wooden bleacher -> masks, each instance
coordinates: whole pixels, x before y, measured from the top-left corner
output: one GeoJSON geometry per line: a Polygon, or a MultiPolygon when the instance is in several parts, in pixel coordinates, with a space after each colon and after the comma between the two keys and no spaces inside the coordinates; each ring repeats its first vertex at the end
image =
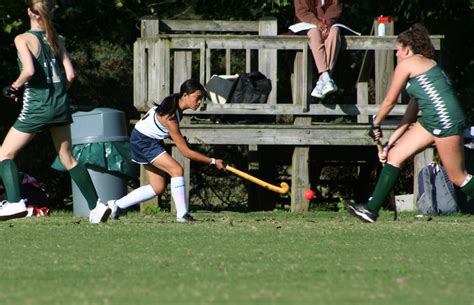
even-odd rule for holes
{"type": "MultiPolygon", "coordinates": [[[[350,104],[326,104],[309,96],[314,85],[312,57],[307,36],[277,35],[277,20],[270,18],[253,21],[162,20],[153,18],[141,20],[141,37],[134,43],[134,105],[140,112],[146,112],[153,103],[178,90],[181,83],[192,76],[205,85],[213,74],[212,57],[215,52],[225,52],[225,75],[258,70],[272,80],[273,89],[266,104],[214,104],[208,101],[197,111],[186,111],[180,128],[192,144],[231,145],[249,145],[252,150],[258,150],[258,145],[281,145],[294,147],[291,165],[291,211],[303,211],[308,209],[308,203],[302,194],[310,185],[308,166],[311,147],[316,145],[375,146],[367,134],[369,118],[378,111],[378,106],[389,85],[394,67],[394,53],[396,37],[393,33],[393,24],[389,24],[387,32],[393,36],[345,36],[345,48],[341,52],[351,51],[364,52],[362,67],[356,84],[357,98],[350,104]],[[288,65],[288,73],[292,73],[291,82],[291,100],[278,99],[278,67],[282,65],[288,65]],[[215,115],[224,116],[247,115],[252,117],[252,123],[241,123],[221,124],[191,120],[193,116],[207,118],[215,115]],[[232,71],[232,57],[237,51],[245,54],[245,71],[232,71]],[[369,104],[369,80],[372,66],[375,70],[375,103],[369,104]],[[352,123],[326,123],[318,120],[320,116],[347,117],[352,123]],[[279,52],[295,52],[294,63],[279,62],[279,52]],[[290,123],[279,123],[275,118],[281,116],[291,117],[290,123]]],[[[414,171],[426,164],[426,159],[432,158],[432,150],[416,156],[414,171]]],[[[189,160],[182,157],[177,149],[173,149],[173,155],[185,168],[185,174],[189,175],[189,160]]],[[[391,115],[402,116],[407,106],[401,104],[396,106],[391,115]]],[[[435,35],[431,37],[436,50],[440,49],[443,36],[435,35]]],[[[383,126],[386,139],[396,126],[383,126]]]]}

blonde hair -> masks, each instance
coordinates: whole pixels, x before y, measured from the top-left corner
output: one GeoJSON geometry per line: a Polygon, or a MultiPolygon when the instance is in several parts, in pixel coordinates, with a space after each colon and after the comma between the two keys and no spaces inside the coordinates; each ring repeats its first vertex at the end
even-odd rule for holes
{"type": "Polygon", "coordinates": [[[54,54],[58,55],[59,51],[59,37],[54,27],[52,22],[53,14],[53,10],[55,5],[54,0],[30,0],[30,8],[31,12],[41,17],[38,20],[44,28],[46,32],[46,36],[48,44],[52,50],[54,54]]]}

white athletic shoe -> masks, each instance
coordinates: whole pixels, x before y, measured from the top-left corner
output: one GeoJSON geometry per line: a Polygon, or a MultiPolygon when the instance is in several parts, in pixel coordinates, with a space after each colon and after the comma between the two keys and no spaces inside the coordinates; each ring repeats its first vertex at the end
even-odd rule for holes
{"type": "Polygon", "coordinates": [[[92,210],[90,212],[89,219],[90,223],[95,224],[97,224],[101,222],[106,222],[109,217],[111,213],[111,209],[105,204],[99,201],[98,200],[96,207],[92,210]]]}
{"type": "Polygon", "coordinates": [[[336,92],[338,89],[336,85],[332,79],[326,81],[322,89],[322,94],[324,98],[328,94],[336,92]]]}
{"type": "Polygon", "coordinates": [[[116,203],[116,200],[110,200],[107,202],[107,206],[111,209],[110,218],[115,220],[119,218],[118,212],[119,208],[116,203]]]}
{"type": "Polygon", "coordinates": [[[11,203],[5,200],[1,202],[0,203],[0,221],[8,220],[9,219],[26,217],[28,213],[25,202],[22,198],[19,202],[15,202],[11,203]]]}
{"type": "Polygon", "coordinates": [[[318,80],[316,84],[316,85],[311,93],[311,96],[318,98],[322,98],[324,97],[323,92],[323,88],[325,84],[325,82],[321,80],[318,80]]]}

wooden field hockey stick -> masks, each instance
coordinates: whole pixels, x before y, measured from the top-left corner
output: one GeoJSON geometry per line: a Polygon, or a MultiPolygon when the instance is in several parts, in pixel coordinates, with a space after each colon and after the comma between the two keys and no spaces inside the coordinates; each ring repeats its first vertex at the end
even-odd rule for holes
{"type": "Polygon", "coordinates": [[[239,170],[231,166],[227,165],[225,167],[227,171],[229,171],[238,176],[252,182],[265,188],[269,190],[277,193],[284,194],[288,193],[289,189],[289,185],[283,181],[280,185],[280,187],[271,184],[255,177],[239,170]]]}
{"type": "MultiPolygon", "coordinates": [[[[389,194],[389,201],[392,205],[394,210],[394,220],[397,220],[398,216],[396,202],[395,196],[393,190],[391,190],[389,194]]],[[[383,153],[383,146],[380,140],[380,139],[376,141],[377,149],[378,149],[378,153],[381,154],[383,153]]],[[[384,166],[385,164],[381,165],[384,166]]]]}

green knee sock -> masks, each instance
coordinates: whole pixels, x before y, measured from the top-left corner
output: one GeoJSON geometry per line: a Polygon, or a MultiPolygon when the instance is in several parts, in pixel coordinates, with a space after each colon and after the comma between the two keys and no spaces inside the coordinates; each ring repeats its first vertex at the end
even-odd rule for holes
{"type": "Polygon", "coordinates": [[[467,184],[462,187],[461,188],[462,191],[469,196],[469,197],[474,198],[474,177],[472,178],[471,178],[467,184]]]}
{"type": "Polygon", "coordinates": [[[381,172],[375,188],[372,197],[368,203],[368,208],[371,212],[378,213],[386,198],[389,193],[393,188],[398,179],[400,173],[400,169],[394,166],[387,163],[383,168],[381,172]]]}
{"type": "Polygon", "coordinates": [[[0,174],[1,178],[2,178],[8,201],[11,202],[18,202],[21,200],[20,187],[20,182],[18,169],[14,160],[10,159],[4,159],[0,164],[0,174]]]}
{"type": "Polygon", "coordinates": [[[95,208],[98,200],[98,196],[90,176],[86,168],[83,164],[79,163],[75,167],[69,170],[71,177],[78,187],[86,200],[90,209],[91,210],[95,208]]]}

